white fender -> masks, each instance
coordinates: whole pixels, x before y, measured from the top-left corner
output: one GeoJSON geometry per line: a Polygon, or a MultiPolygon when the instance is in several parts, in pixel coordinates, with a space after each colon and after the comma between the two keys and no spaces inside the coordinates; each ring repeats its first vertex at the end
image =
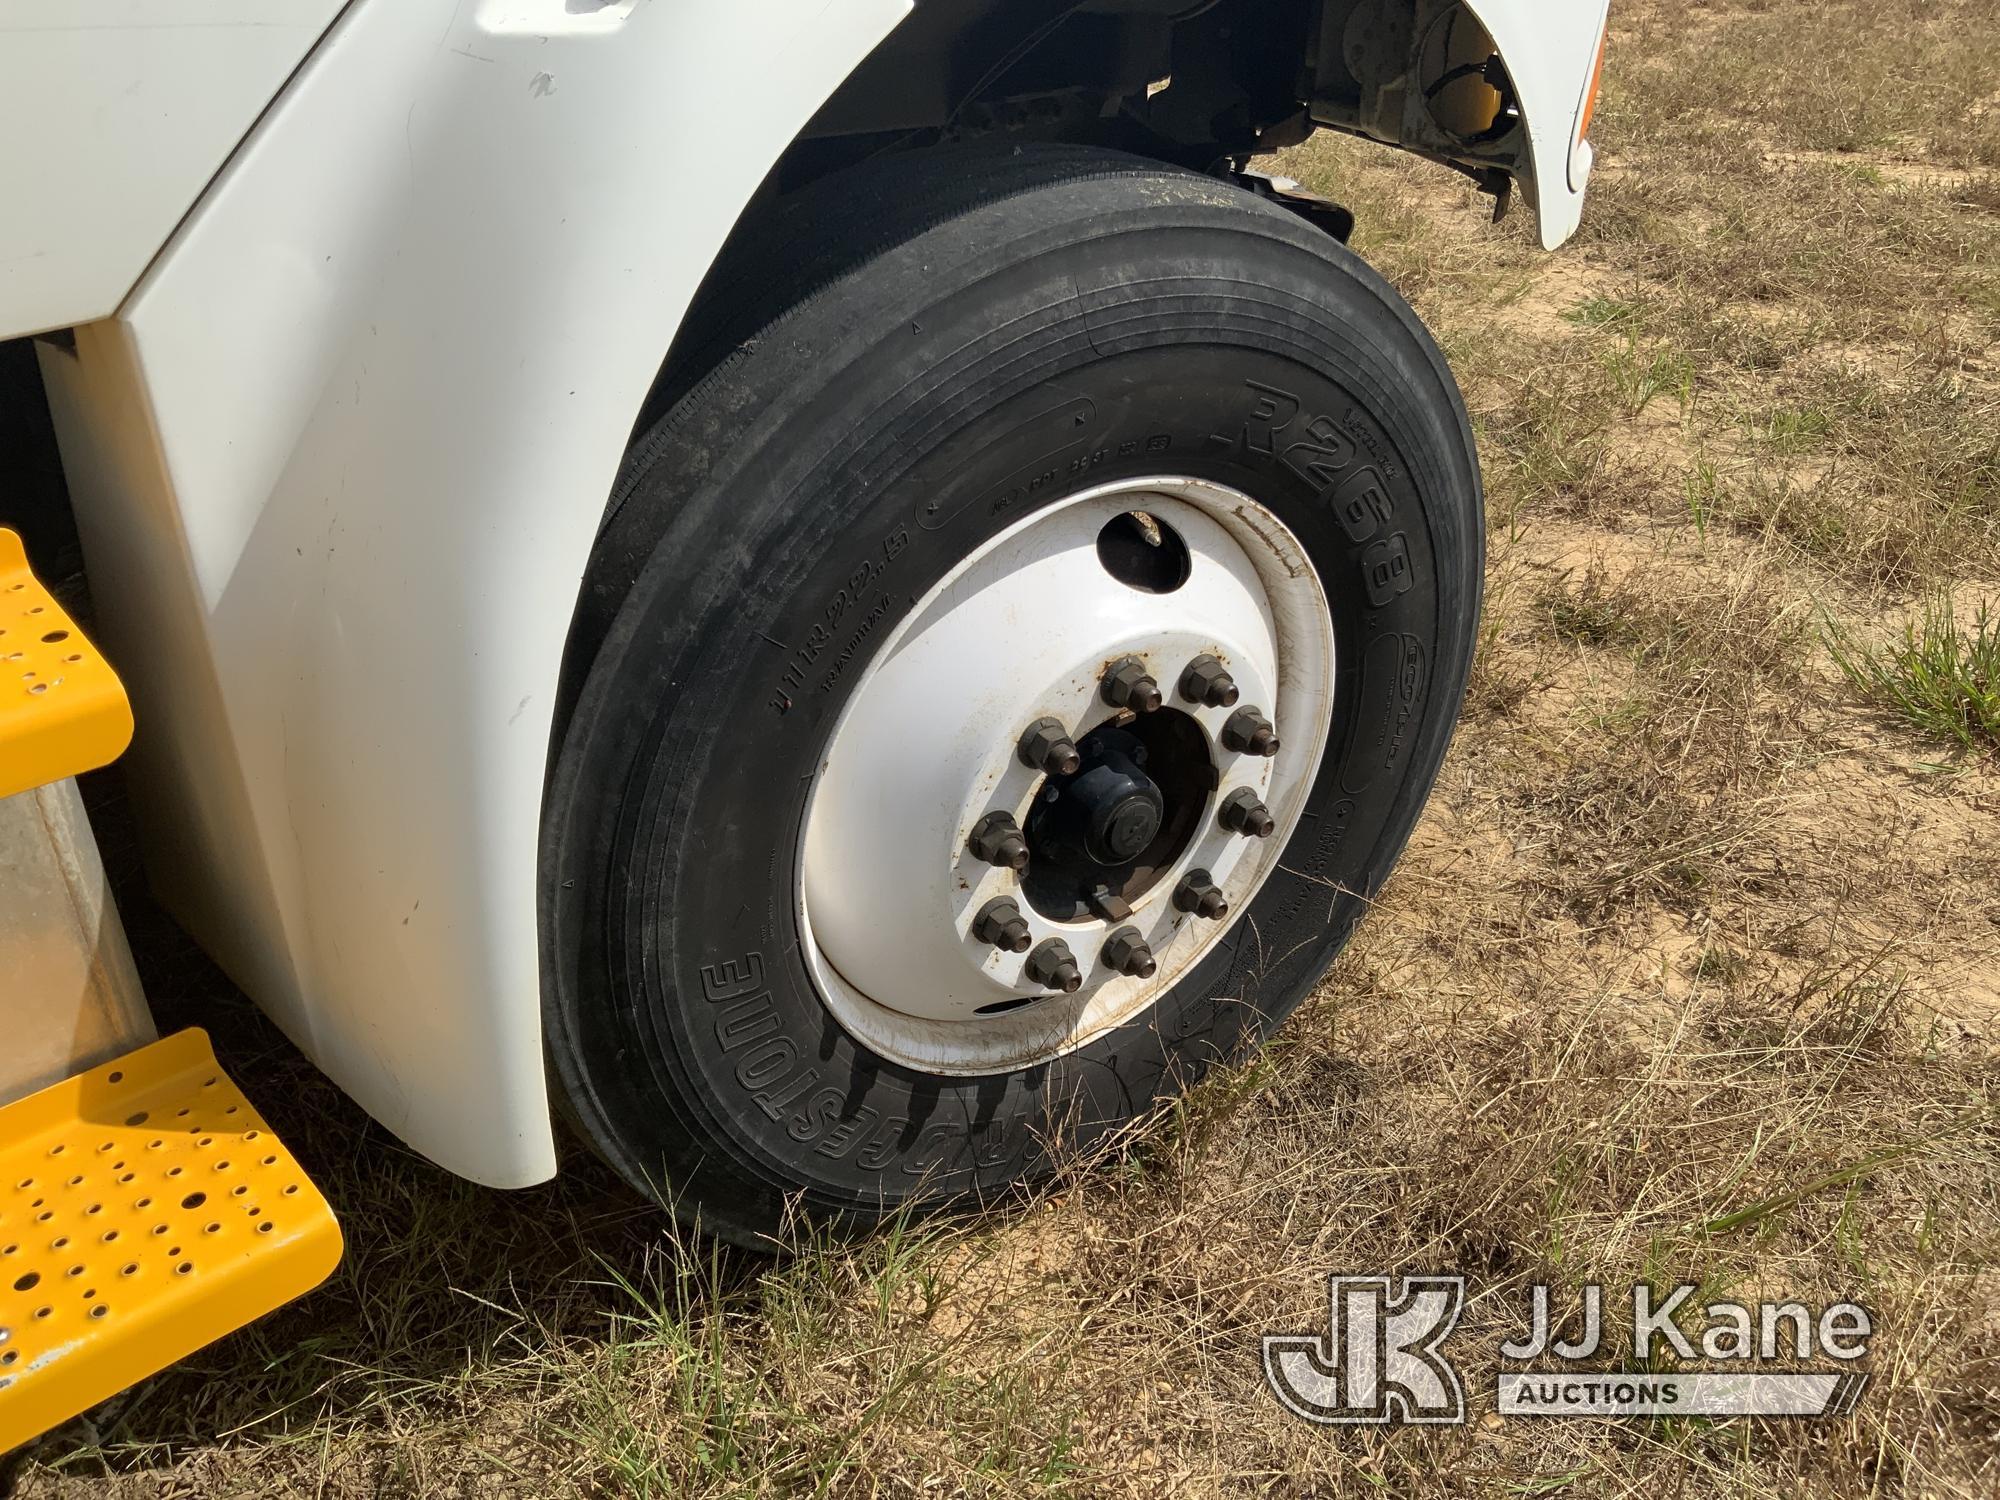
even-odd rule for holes
{"type": "Polygon", "coordinates": [[[527,1185],[554,1172],[538,995],[536,868],[539,809],[559,662],[585,561],[632,421],[686,305],[761,176],[829,94],[907,12],[910,0],[761,0],[755,4],[569,0],[355,0],[111,321],[78,329],[76,354],[45,348],[43,363],[107,648],[130,686],[140,727],[133,762],[163,895],[228,970],[331,1077],[389,1129],[446,1168],[489,1185],[527,1185]]]}
{"type": "Polygon", "coordinates": [[[1466,0],[1467,6],[1493,38],[1515,86],[1529,136],[1533,179],[1522,184],[1523,194],[1537,213],[1540,236],[1546,249],[1554,250],[1578,228],[1592,160],[1589,143],[1577,141],[1577,130],[1606,25],[1609,0],[1466,0]]]}

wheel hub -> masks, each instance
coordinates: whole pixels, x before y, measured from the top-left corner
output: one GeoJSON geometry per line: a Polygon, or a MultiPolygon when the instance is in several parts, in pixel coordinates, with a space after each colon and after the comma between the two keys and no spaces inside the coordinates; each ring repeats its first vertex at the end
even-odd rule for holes
{"type": "Polygon", "coordinates": [[[1215,780],[1215,770],[1199,722],[1176,710],[1164,709],[1153,714],[1109,722],[1086,735],[1079,747],[1083,765],[1073,777],[1051,777],[1036,794],[1025,828],[1032,856],[1021,877],[1024,892],[1036,910],[1058,921],[1078,921],[1092,914],[1115,919],[1119,905],[1137,903],[1175,861],[1201,823],[1215,780]]]}
{"type": "Polygon", "coordinates": [[[1070,497],[992,539],[921,600],[862,675],[835,729],[809,802],[799,898],[803,946],[828,1008],[859,1039],[889,1058],[940,1072],[986,1073],[1057,1055],[1141,1013],[1210,947],[1274,868],[1319,761],[1332,699],[1332,632],[1324,596],[1303,548],[1275,516],[1237,490],[1176,477],[1120,484],[1070,497]],[[1275,731],[1257,740],[1243,730],[1246,707],[1275,731]],[[1168,569],[1133,548],[1180,549],[1168,569]]]}
{"type": "Polygon", "coordinates": [[[1127,864],[1145,850],[1159,833],[1164,815],[1164,800],[1159,788],[1142,769],[1147,753],[1136,737],[1120,729],[1107,727],[1089,736],[1081,743],[1082,767],[1074,776],[1052,778],[1039,796],[1028,827],[1031,859],[1106,868],[1127,864]]]}

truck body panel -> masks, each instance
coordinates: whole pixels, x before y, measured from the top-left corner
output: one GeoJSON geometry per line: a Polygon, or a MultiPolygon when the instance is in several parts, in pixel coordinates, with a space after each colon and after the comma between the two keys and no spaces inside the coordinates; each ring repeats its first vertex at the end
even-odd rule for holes
{"type": "Polygon", "coordinates": [[[106,643],[131,689],[142,728],[130,763],[161,894],[239,983],[374,1117],[445,1167],[492,1186],[544,1180],[556,1166],[540,1048],[535,874],[540,800],[558,668],[583,566],[632,422],[686,305],[761,175],[825,96],[907,10],[907,0],[624,7],[614,27],[564,1],[365,0],[353,6],[250,138],[115,319],[78,329],[74,351],[45,347],[42,362],[106,643]]]}
{"type": "Polygon", "coordinates": [[[111,315],[249,128],[340,9],[344,0],[123,0],[84,8],[69,0],[0,0],[0,112],[7,121],[0,173],[0,333],[22,335],[111,315]]]}

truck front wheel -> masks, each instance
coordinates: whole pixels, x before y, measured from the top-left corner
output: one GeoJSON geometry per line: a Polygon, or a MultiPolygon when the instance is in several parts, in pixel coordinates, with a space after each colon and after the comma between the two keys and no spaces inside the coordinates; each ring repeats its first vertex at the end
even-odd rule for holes
{"type": "Polygon", "coordinates": [[[1476,632],[1481,553],[1480,484],[1462,401],[1437,350],[1405,303],[1346,249],[1278,208],[1221,182],[1106,153],[1053,148],[882,161],[820,185],[748,223],[682,337],[694,383],[666,389],[632,451],[592,563],[572,640],[573,695],[547,801],[543,928],[550,1051],[568,1108],[588,1139],[629,1179],[723,1236],[763,1241],[789,1212],[853,1227],[895,1211],[985,1201],[1171,1096],[1269,1034],[1321,977],[1402,848],[1436,773],[1460,704],[1476,632]]]}

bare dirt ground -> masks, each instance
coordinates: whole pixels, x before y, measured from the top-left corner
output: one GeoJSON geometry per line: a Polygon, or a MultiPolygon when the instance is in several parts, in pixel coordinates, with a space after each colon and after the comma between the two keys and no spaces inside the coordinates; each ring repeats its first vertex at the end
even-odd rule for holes
{"type": "Polygon", "coordinates": [[[585,1160],[544,1190],[478,1191],[409,1156],[266,1034],[157,917],[134,913],[164,1023],[202,1021],[337,1203],[351,1248],[335,1281],[43,1446],[21,1479],[24,1495],[1106,1494],[1987,1496],[2000,1492],[2000,752],[1927,737],[1840,672],[1828,642],[1883,643],[1944,588],[1965,618],[2000,592],[2000,15],[1985,0],[1619,3],[1594,196],[1577,243],[1546,257],[1523,215],[1492,227],[1483,200],[1451,173],[1354,142],[1317,138],[1279,166],[1358,211],[1358,247],[1412,298],[1452,355],[1480,430],[1490,513],[1489,607],[1469,712],[1420,836],[1347,955],[1269,1053],[1021,1210],[762,1263],[678,1240],[585,1160]],[[1870,1386],[1853,1417],[1829,1422],[1506,1421],[1491,1410],[1496,1341],[1519,1323],[1527,1284],[1624,1286],[1697,1281],[1705,1295],[1863,1301],[1875,1314],[1870,1386]],[[1474,1406],[1464,1429],[1327,1430],[1288,1416],[1261,1384],[1258,1334],[1323,1326],[1327,1272],[1464,1270],[1474,1295],[1455,1341],[1474,1406]]]}

